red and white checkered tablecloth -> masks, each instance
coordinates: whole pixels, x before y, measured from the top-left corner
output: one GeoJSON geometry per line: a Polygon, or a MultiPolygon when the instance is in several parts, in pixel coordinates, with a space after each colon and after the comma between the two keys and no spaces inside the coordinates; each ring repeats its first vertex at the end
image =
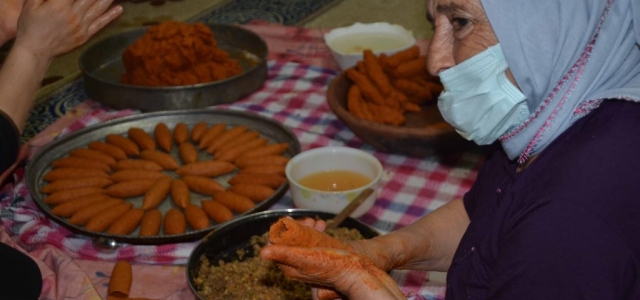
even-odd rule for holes
{"type": "MultiPolygon", "coordinates": [[[[268,78],[263,87],[246,98],[232,104],[218,106],[223,109],[251,111],[276,120],[292,129],[298,138],[303,151],[320,146],[339,145],[362,149],[374,155],[382,162],[385,172],[379,197],[371,210],[359,219],[385,233],[411,223],[425,214],[455,198],[460,198],[468,190],[475,179],[481,159],[481,153],[472,151],[448,158],[446,164],[437,157],[414,158],[378,152],[353,134],[330,110],[324,96],[330,81],[338,73],[334,70],[302,64],[271,60],[269,64],[268,78]]],[[[93,247],[91,238],[73,233],[47,218],[36,206],[29,195],[24,176],[24,168],[19,168],[12,174],[15,184],[6,185],[0,193],[0,217],[4,226],[28,252],[49,245],[54,246],[73,259],[111,261],[123,259],[143,264],[164,265],[184,265],[197,242],[154,246],[140,245],[123,245],[112,252],[101,252],[93,247]]],[[[443,279],[435,281],[433,275],[426,272],[394,271],[392,274],[407,295],[415,299],[440,299],[444,293],[443,279]]],[[[94,103],[88,113],[64,129],[61,136],[93,124],[136,113],[132,110],[115,111],[94,103]]],[[[288,192],[272,209],[293,207],[288,192]]]]}

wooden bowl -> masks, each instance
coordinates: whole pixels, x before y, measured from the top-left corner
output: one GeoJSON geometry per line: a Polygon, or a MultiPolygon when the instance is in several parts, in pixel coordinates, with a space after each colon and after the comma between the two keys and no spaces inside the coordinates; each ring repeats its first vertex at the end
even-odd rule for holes
{"type": "Polygon", "coordinates": [[[464,139],[447,123],[443,119],[435,102],[424,106],[421,111],[416,113],[406,113],[406,123],[402,126],[394,126],[382,124],[358,118],[347,110],[346,102],[348,90],[352,83],[343,72],[332,80],[327,92],[327,100],[331,109],[337,116],[357,136],[365,142],[386,153],[405,155],[415,157],[421,157],[437,155],[445,155],[466,150],[476,145],[464,139]]]}

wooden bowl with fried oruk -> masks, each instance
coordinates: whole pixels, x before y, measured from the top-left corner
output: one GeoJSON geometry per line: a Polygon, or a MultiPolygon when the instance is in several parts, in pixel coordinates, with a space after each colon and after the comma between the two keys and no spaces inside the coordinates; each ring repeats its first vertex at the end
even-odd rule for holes
{"type": "Polygon", "coordinates": [[[342,122],[358,137],[366,143],[371,145],[380,151],[392,154],[397,154],[415,157],[421,157],[446,155],[466,150],[476,145],[464,139],[447,123],[442,118],[435,101],[421,106],[421,112],[405,112],[406,121],[403,125],[397,126],[387,125],[359,118],[347,110],[347,95],[349,88],[353,83],[347,77],[343,71],[332,80],[327,91],[327,101],[331,109],[342,122]]]}

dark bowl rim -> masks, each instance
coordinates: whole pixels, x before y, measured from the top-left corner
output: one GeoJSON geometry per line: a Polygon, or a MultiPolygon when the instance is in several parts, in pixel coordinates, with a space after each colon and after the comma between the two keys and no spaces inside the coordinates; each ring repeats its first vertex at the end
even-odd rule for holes
{"type": "MultiPolygon", "coordinates": [[[[235,219],[215,228],[199,240],[197,245],[193,249],[188,258],[185,268],[187,282],[193,294],[199,299],[203,299],[198,292],[195,286],[189,270],[199,263],[200,258],[202,254],[199,254],[197,258],[195,254],[202,252],[201,249],[205,243],[214,235],[218,232],[226,229],[248,219],[259,219],[263,217],[272,215],[281,217],[294,215],[297,214],[302,214],[306,216],[321,215],[334,216],[337,214],[329,212],[309,209],[291,208],[281,209],[267,210],[246,215],[235,219]]],[[[378,236],[382,235],[382,233],[372,226],[365,223],[355,218],[348,217],[347,219],[369,229],[373,233],[378,236]]]]}

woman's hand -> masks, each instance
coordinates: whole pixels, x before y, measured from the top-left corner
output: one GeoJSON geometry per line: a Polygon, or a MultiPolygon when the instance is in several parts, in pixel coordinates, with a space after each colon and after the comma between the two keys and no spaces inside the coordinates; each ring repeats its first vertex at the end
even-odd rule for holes
{"type": "Polygon", "coordinates": [[[17,30],[17,23],[25,0],[2,0],[0,3],[0,45],[2,45],[15,37],[17,30]]]}
{"type": "Polygon", "coordinates": [[[318,219],[317,220],[309,217],[306,218],[298,220],[299,223],[306,226],[315,228],[317,230],[321,232],[324,232],[326,227],[326,223],[324,220],[318,219]]]}
{"type": "MultiPolygon", "coordinates": [[[[17,128],[21,132],[43,78],[49,65],[54,58],[79,46],[122,13],[122,7],[118,5],[110,7],[113,0],[25,0],[18,21],[16,38],[0,72],[0,109],[13,121],[17,128]]],[[[7,0],[20,2],[24,0],[7,0]]],[[[11,2],[17,6],[18,2],[11,2]]],[[[2,11],[2,17],[6,11],[2,11]]]]}
{"type": "Polygon", "coordinates": [[[86,42],[93,35],[122,13],[122,6],[111,7],[113,0],[26,0],[19,19],[16,40],[13,47],[19,47],[23,51],[29,51],[42,59],[51,60],[55,57],[70,51],[86,42]]]}
{"type": "Polygon", "coordinates": [[[334,288],[351,299],[406,299],[397,285],[389,275],[375,266],[371,261],[364,257],[348,251],[330,248],[304,248],[273,245],[263,248],[260,254],[263,259],[273,260],[279,264],[285,276],[316,285],[334,288]]]}
{"type": "MultiPolygon", "coordinates": [[[[367,240],[361,240],[363,241],[345,242],[348,247],[347,249],[359,255],[362,255],[370,260],[375,257],[376,261],[373,262],[379,269],[386,270],[391,269],[385,267],[390,265],[389,259],[382,256],[383,252],[377,251],[377,245],[373,245],[367,240]]],[[[333,289],[317,288],[312,288],[313,300],[322,300],[340,298],[333,289]]],[[[324,232],[326,228],[326,223],[324,220],[309,218],[296,220],[302,225],[314,228],[320,232],[324,232]]]]}
{"type": "MultiPolygon", "coordinates": [[[[379,245],[371,240],[360,240],[358,241],[344,241],[344,243],[348,245],[350,249],[348,250],[365,257],[372,261],[379,269],[387,271],[391,269],[391,263],[388,257],[385,257],[383,251],[377,251],[381,246],[384,247],[384,245],[379,245]]],[[[310,227],[312,227],[321,232],[324,232],[326,227],[326,222],[323,220],[318,220],[310,218],[297,220],[301,224],[310,227]]]]}
{"type": "Polygon", "coordinates": [[[432,271],[447,271],[460,241],[470,222],[462,200],[458,198],[442,206],[413,223],[392,232],[372,239],[348,242],[348,250],[369,259],[380,270],[387,271],[394,269],[406,269],[432,271]]]}

